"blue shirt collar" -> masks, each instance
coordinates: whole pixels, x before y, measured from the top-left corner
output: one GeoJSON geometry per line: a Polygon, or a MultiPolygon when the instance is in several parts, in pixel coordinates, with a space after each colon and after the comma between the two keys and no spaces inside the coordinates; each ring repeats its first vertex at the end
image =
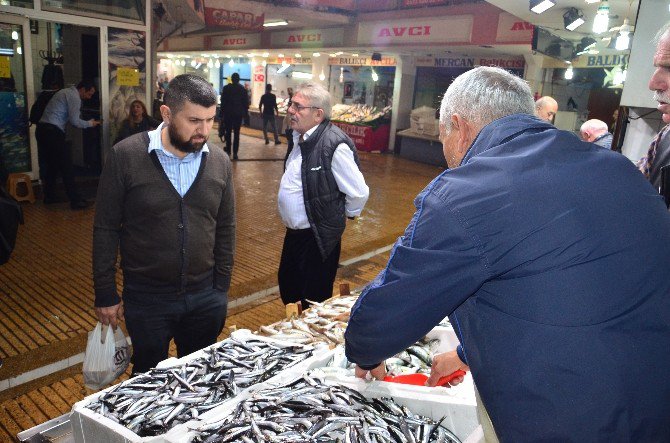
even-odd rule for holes
{"type": "MultiPolygon", "coordinates": [[[[162,123],[154,130],[148,132],[149,140],[148,153],[150,153],[154,150],[160,151],[168,156],[177,158],[177,156],[171,153],[165,149],[162,143],[161,136],[161,131],[165,126],[164,122],[160,122],[162,123]]],[[[209,152],[209,149],[206,143],[205,143],[200,151],[194,153],[190,153],[180,160],[188,161],[199,155],[203,152],[209,152]]]]}

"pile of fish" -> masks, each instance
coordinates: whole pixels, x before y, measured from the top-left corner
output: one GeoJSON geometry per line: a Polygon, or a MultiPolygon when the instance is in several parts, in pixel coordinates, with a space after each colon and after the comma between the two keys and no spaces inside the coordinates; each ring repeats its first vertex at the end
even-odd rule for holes
{"type": "Polygon", "coordinates": [[[192,439],[194,443],[245,442],[283,442],[287,443],[308,442],[410,442],[414,443],[439,442],[460,442],[455,434],[441,425],[443,419],[436,422],[429,418],[412,413],[408,408],[398,405],[393,399],[387,398],[368,399],[355,390],[341,385],[327,385],[316,379],[305,376],[285,386],[258,391],[249,398],[239,403],[231,414],[215,422],[207,423],[195,429],[197,435],[192,439]]]}
{"type": "MultiPolygon", "coordinates": [[[[416,373],[430,374],[431,370],[433,356],[440,345],[440,339],[429,339],[425,337],[413,345],[385,361],[388,375],[391,376],[416,373]]],[[[344,351],[344,347],[336,349],[331,360],[328,365],[331,367],[353,369],[354,365],[347,360],[344,351]]]]}
{"type": "Polygon", "coordinates": [[[146,373],[132,378],[104,393],[86,407],[124,426],[142,437],[163,434],[176,425],[186,422],[236,396],[240,390],[270,378],[279,372],[304,360],[313,354],[314,347],[299,344],[283,346],[252,338],[242,341],[231,337],[217,346],[204,349],[202,356],[180,366],[161,369],[155,367],[146,373]]]}
{"type": "Polygon", "coordinates": [[[386,119],[390,118],[391,106],[387,106],[381,109],[371,106],[359,104],[352,105],[340,104],[335,104],[331,110],[331,120],[340,121],[350,123],[368,123],[378,119],[386,119]]]}
{"type": "Polygon", "coordinates": [[[321,342],[333,346],[344,344],[344,334],[352,307],[358,296],[344,296],[332,298],[322,303],[313,302],[309,309],[305,310],[300,317],[283,320],[267,326],[261,326],[257,334],[272,337],[284,341],[304,344],[321,342]]]}

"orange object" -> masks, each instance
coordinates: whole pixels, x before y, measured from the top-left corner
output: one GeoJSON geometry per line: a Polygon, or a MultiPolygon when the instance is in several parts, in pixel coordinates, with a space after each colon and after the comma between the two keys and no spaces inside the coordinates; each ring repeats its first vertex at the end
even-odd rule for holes
{"type": "MultiPolygon", "coordinates": [[[[413,385],[417,385],[424,386],[427,380],[428,380],[428,376],[426,374],[416,373],[414,374],[406,374],[394,376],[387,376],[382,380],[389,382],[413,385]]],[[[440,378],[437,384],[439,386],[443,386],[455,378],[466,375],[466,371],[458,370],[448,375],[440,378]]]]}

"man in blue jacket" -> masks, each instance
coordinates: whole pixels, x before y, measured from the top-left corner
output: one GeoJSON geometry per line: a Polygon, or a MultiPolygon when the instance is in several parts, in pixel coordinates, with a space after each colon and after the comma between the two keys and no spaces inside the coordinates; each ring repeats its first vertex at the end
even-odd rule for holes
{"type": "Polygon", "coordinates": [[[441,105],[440,124],[445,157],[450,168],[432,181],[415,200],[417,210],[404,235],[397,241],[387,265],[354,305],[346,335],[346,355],[358,365],[357,376],[384,376],[383,360],[413,344],[448,314],[459,338],[461,362],[436,368],[445,374],[467,363],[500,440],[512,442],[535,441],[670,441],[670,281],[667,270],[670,259],[670,216],[660,196],[625,157],[581,140],[533,116],[533,102],[529,86],[522,80],[498,68],[480,67],[459,75],[446,92],[441,105]]]}

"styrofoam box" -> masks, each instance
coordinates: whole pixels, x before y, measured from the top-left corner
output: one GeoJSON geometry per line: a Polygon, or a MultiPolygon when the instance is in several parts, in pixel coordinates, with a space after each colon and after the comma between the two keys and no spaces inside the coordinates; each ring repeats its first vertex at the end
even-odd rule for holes
{"type": "MultiPolygon", "coordinates": [[[[369,382],[359,379],[352,379],[344,381],[327,378],[323,380],[328,384],[341,384],[357,390],[367,398],[392,397],[398,404],[406,406],[414,413],[429,417],[436,421],[444,418],[443,425],[449,429],[465,443],[484,443],[483,433],[478,420],[476,402],[472,399],[465,400],[443,395],[442,391],[429,388],[421,388],[391,383],[369,382]]],[[[190,442],[196,434],[193,429],[205,424],[219,421],[233,412],[239,402],[253,395],[253,392],[274,386],[270,383],[256,385],[252,391],[246,392],[244,397],[236,398],[236,402],[229,402],[217,410],[217,415],[211,415],[205,420],[190,422],[174,428],[165,435],[166,441],[170,443],[181,443],[190,442]]]]}
{"type": "MultiPolygon", "coordinates": [[[[85,407],[104,393],[114,388],[113,386],[91,395],[74,405],[70,415],[75,443],[158,443],[165,442],[165,434],[151,437],[141,437],[125,427],[102,415],[85,407]]],[[[316,345],[312,356],[297,364],[285,369],[266,381],[266,383],[281,383],[285,380],[290,380],[313,368],[324,366],[332,357],[332,352],[326,345],[320,346],[316,345]]],[[[266,337],[258,336],[245,329],[241,329],[231,334],[237,340],[244,341],[255,339],[276,344],[280,346],[293,346],[297,344],[266,337]]],[[[202,349],[181,358],[169,358],[159,363],[157,367],[164,368],[182,365],[203,355],[205,351],[202,349]]],[[[230,399],[219,406],[208,411],[202,415],[203,419],[218,415],[218,410],[230,402],[237,403],[240,398],[244,398],[243,393],[254,386],[242,390],[236,397],[230,399]]],[[[228,339],[211,346],[216,347],[228,339]]],[[[184,425],[177,425],[176,428],[184,425]]]]}

